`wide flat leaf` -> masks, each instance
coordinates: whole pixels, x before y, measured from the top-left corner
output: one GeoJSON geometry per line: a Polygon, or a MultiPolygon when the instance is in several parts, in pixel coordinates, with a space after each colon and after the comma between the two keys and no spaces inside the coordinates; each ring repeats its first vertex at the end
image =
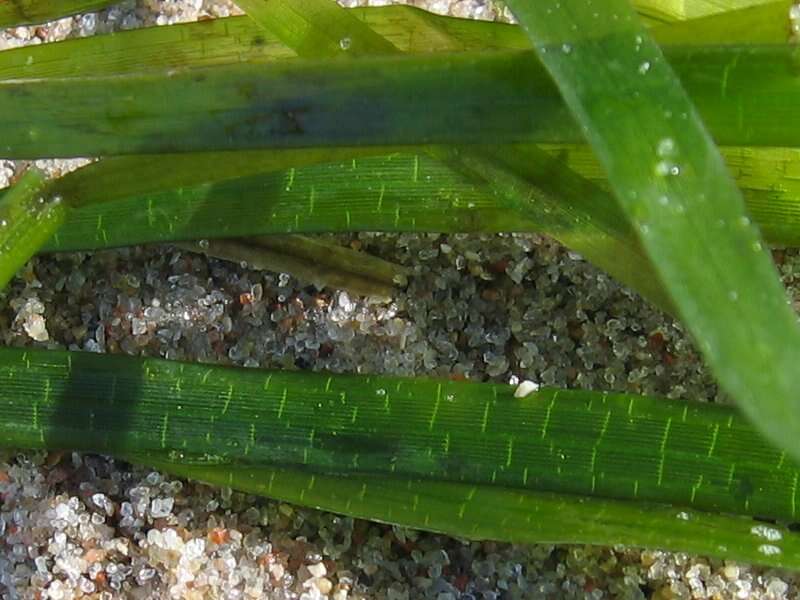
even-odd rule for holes
{"type": "MultiPolygon", "coordinates": [[[[609,0],[591,8],[581,0],[533,2],[514,0],[511,5],[536,44],[537,51],[557,82],[568,105],[582,125],[620,203],[672,299],[678,313],[699,344],[702,353],[721,384],[765,435],[796,457],[800,456],[800,369],[800,329],[756,228],[746,215],[742,198],[692,103],[661,52],[623,0],[609,0]]],[[[772,98],[773,80],[753,73],[748,79],[724,79],[718,93],[719,102],[734,101],[740,115],[766,119],[771,117],[753,112],[755,98],[772,98]]],[[[720,50],[698,52],[698,65],[715,63],[731,74],[739,69],[736,63],[723,61],[720,50]]],[[[765,57],[774,50],[756,47],[749,55],[765,57]]],[[[694,73],[683,73],[683,83],[691,90],[694,73]]],[[[704,116],[711,125],[720,117],[712,110],[704,116]]],[[[779,68],[791,70],[788,61],[779,68]]]]}
{"type": "MultiPolygon", "coordinates": [[[[583,138],[546,73],[530,52],[518,51],[380,57],[357,60],[284,61],[267,65],[232,65],[174,72],[43,80],[8,80],[0,82],[0,130],[5,154],[10,157],[100,155],[278,147],[532,141],[579,142],[583,138]]],[[[800,136],[800,92],[793,73],[793,48],[772,46],[672,47],[667,54],[720,144],[792,146],[800,136]]],[[[604,111],[626,111],[630,98],[619,96],[603,101],[604,111]]],[[[644,53],[631,65],[635,72],[655,68],[656,56],[644,53]]]]}
{"type": "MultiPolygon", "coordinates": [[[[509,209],[508,204],[486,192],[479,183],[458,175],[434,159],[418,154],[393,154],[382,156],[366,156],[298,168],[272,167],[303,158],[302,151],[283,151],[248,159],[245,152],[236,164],[237,152],[217,157],[231,162],[217,170],[198,174],[190,161],[197,156],[186,153],[184,161],[158,155],[142,161],[142,169],[134,170],[138,157],[107,159],[55,181],[52,189],[73,204],[84,204],[70,212],[64,225],[45,247],[45,251],[91,249],[146,243],[283,233],[353,231],[491,232],[536,230],[536,224],[509,209]],[[226,178],[224,173],[259,168],[263,173],[237,178],[226,178]],[[203,182],[190,186],[191,178],[199,178],[203,182]]],[[[198,166],[214,164],[214,155],[199,156],[198,166]]],[[[322,153],[309,153],[308,160],[322,153]]]]}
{"type": "Polygon", "coordinates": [[[733,408],[639,396],[568,390],[547,389],[516,399],[514,386],[416,378],[340,375],[231,368],[130,357],[1,348],[0,359],[0,439],[7,448],[63,448],[111,453],[166,452],[186,462],[299,468],[345,476],[370,474],[487,485],[629,500],[664,502],[692,508],[794,520],[797,514],[799,465],[768,443],[733,408]]]}

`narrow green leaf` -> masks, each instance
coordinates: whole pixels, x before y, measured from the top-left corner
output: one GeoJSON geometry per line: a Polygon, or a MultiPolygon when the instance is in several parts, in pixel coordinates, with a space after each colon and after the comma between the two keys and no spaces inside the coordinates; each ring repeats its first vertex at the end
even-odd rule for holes
{"type": "Polygon", "coordinates": [[[478,140],[491,132],[504,139],[523,139],[536,129],[556,135],[558,126],[544,116],[563,110],[554,90],[542,97],[540,118],[527,118],[528,126],[520,128],[513,115],[520,113],[520,105],[535,94],[547,75],[531,73],[522,84],[518,79],[518,67],[528,62],[526,55],[492,54],[482,55],[406,56],[349,61],[333,60],[272,63],[268,65],[231,65],[174,73],[79,78],[60,80],[7,80],[0,83],[0,130],[6,157],[132,154],[275,147],[304,147],[326,145],[390,145],[436,141],[478,140]],[[449,99],[462,95],[462,101],[454,105],[449,99]]]}
{"type": "MultiPolygon", "coordinates": [[[[169,73],[40,80],[8,80],[0,82],[0,131],[3,135],[3,153],[12,158],[51,156],[102,155],[255,148],[446,143],[536,141],[573,142],[583,140],[554,87],[531,53],[522,51],[445,54],[366,58],[356,61],[327,60],[272,63],[268,65],[230,65],[169,73]]],[[[793,108],[800,103],[800,90],[794,83],[793,48],[777,46],[671,47],[669,56],[720,144],[792,146],[800,136],[800,122],[793,108]]],[[[634,70],[668,69],[655,45],[651,53],[643,50],[631,64],[634,70]]],[[[627,110],[627,96],[605,101],[607,111],[627,110]]]]}
{"type": "MultiPolygon", "coordinates": [[[[225,18],[116,32],[112,35],[100,35],[8,50],[0,52],[0,79],[113,75],[136,72],[248,62],[261,62],[286,59],[296,55],[275,37],[246,16],[225,18]]],[[[462,51],[480,49],[528,49],[530,44],[522,31],[514,25],[441,16],[408,6],[390,6],[352,9],[348,11],[404,52],[462,51]]]]}
{"type": "Polygon", "coordinates": [[[797,37],[797,32],[793,32],[793,24],[790,19],[790,9],[795,4],[793,0],[781,0],[743,8],[664,25],[655,28],[650,32],[659,44],[691,44],[701,40],[705,44],[783,44],[797,37]]]}
{"type": "MultiPolygon", "coordinates": [[[[71,206],[78,208],[124,199],[174,191],[179,195],[193,186],[210,186],[237,179],[294,169],[299,172],[305,167],[323,163],[345,161],[350,166],[363,157],[383,154],[394,149],[362,147],[292,149],[148,155],[112,157],[87,165],[53,181],[50,190],[65,198],[71,206]]],[[[230,219],[237,218],[234,212],[230,219]]]]}
{"type": "Polygon", "coordinates": [[[684,552],[790,569],[800,569],[800,537],[786,527],[756,522],[749,518],[682,510],[671,506],[519,490],[480,485],[476,486],[435,481],[361,476],[344,478],[298,470],[230,465],[200,465],[171,460],[154,453],[129,455],[129,459],[176,475],[356,517],[438,532],[467,539],[533,543],[621,544],[684,552]]]}
{"type": "Polygon", "coordinates": [[[770,2],[770,0],[647,0],[633,0],[633,6],[642,14],[663,22],[681,21],[689,19],[693,19],[740,9],[770,2]]]}
{"type": "MultiPolygon", "coordinates": [[[[800,150],[793,148],[772,148],[722,147],[720,150],[727,166],[743,194],[747,211],[760,230],[767,244],[780,246],[800,246],[800,150]]],[[[602,169],[589,148],[583,145],[553,145],[543,148],[548,152],[566,161],[571,168],[604,189],[608,189],[608,182],[602,169]]]]}
{"type": "MultiPolygon", "coordinates": [[[[206,173],[224,173],[248,169],[248,159],[267,172],[261,174],[189,185],[192,178],[207,178],[213,175],[198,175],[190,162],[196,157],[199,166],[215,164],[215,155],[185,154],[185,160],[173,161],[173,157],[155,156],[144,160],[138,170],[138,157],[107,159],[55,181],[52,189],[73,204],[85,204],[70,211],[64,225],[43,249],[49,251],[92,249],[144,243],[299,232],[374,231],[479,232],[536,231],[536,224],[508,208],[501,200],[486,193],[479,182],[471,181],[423,154],[399,154],[361,158],[283,170],[285,162],[303,158],[303,151],[281,151],[263,159],[247,158],[245,152],[239,165],[225,162],[238,156],[235,152],[219,158],[220,169],[206,173]],[[284,165],[274,172],[269,164],[284,165]],[[112,201],[102,202],[107,193],[112,201]]],[[[310,153],[307,160],[322,153],[310,153]]]]}
{"type": "MultiPolygon", "coordinates": [[[[682,318],[699,343],[704,356],[721,383],[759,428],[795,456],[800,456],[800,370],[800,330],[768,255],[762,248],[760,236],[745,213],[742,199],[692,104],[658,48],[623,0],[606,0],[601,7],[590,7],[580,0],[535,3],[513,0],[512,7],[536,43],[537,50],[563,92],[566,101],[583,126],[618,198],[682,318]]],[[[758,78],[747,82],[750,97],[764,97],[773,88],[758,78]]],[[[749,114],[754,106],[740,95],[743,114],[749,114]]],[[[719,92],[722,99],[732,90],[729,79],[719,92]]],[[[735,63],[724,63],[728,72],[737,70],[735,63]]],[[[691,88],[691,75],[686,73],[683,82],[691,88]]]]}
{"type": "Polygon", "coordinates": [[[120,1],[118,0],[5,0],[0,3],[0,28],[4,28],[35,24],[75,14],[100,10],[120,1]]]}
{"type": "Polygon", "coordinates": [[[353,292],[359,295],[391,298],[397,286],[407,284],[408,269],[374,256],[320,240],[296,235],[250,237],[240,240],[227,239],[202,241],[197,243],[181,243],[179,247],[237,263],[244,262],[251,268],[272,270],[290,273],[302,281],[313,283],[319,287],[328,286],[353,292]]]}
{"type": "Polygon", "coordinates": [[[396,52],[397,50],[389,41],[359,21],[350,13],[333,2],[321,2],[317,0],[294,0],[290,2],[283,0],[236,0],[240,7],[258,24],[268,29],[282,42],[302,57],[328,57],[333,55],[354,56],[396,52]]]}
{"type": "Polygon", "coordinates": [[[647,502],[663,502],[693,508],[791,520],[797,517],[799,465],[766,442],[733,408],[630,395],[549,389],[518,399],[513,386],[378,376],[368,377],[231,368],[117,356],[1,348],[0,361],[0,444],[10,448],[64,448],[111,453],[148,452],[166,453],[185,462],[297,468],[345,476],[376,475],[486,485],[647,502]]]}
{"type": "Polygon", "coordinates": [[[52,235],[64,221],[66,210],[59,197],[47,195],[44,176],[37,169],[29,169],[0,199],[0,290],[4,287],[29,258],[33,256],[52,235]]]}

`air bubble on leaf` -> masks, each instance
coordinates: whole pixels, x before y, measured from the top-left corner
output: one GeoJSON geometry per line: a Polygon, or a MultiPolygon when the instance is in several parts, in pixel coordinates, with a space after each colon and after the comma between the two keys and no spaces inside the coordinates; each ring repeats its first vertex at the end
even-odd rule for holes
{"type": "Polygon", "coordinates": [[[763,554],[768,556],[773,555],[781,554],[782,550],[777,546],[770,544],[763,544],[758,546],[758,551],[763,554]]]}
{"type": "Polygon", "coordinates": [[[572,46],[567,43],[563,43],[561,47],[563,53],[566,54],[570,54],[572,51],[572,46]]]}
{"type": "Polygon", "coordinates": [[[639,65],[638,72],[641,74],[645,74],[650,71],[651,65],[650,61],[644,61],[639,65]]]}
{"type": "Polygon", "coordinates": [[[669,197],[665,195],[663,195],[658,198],[658,203],[663,206],[667,206],[669,203],[669,197]]]}
{"type": "Polygon", "coordinates": [[[668,137],[659,140],[657,148],[657,152],[658,156],[663,157],[672,156],[675,151],[675,143],[673,139],[668,137]]]}
{"type": "Polygon", "coordinates": [[[676,176],[680,174],[680,167],[676,164],[670,161],[663,160],[657,162],[654,168],[654,172],[658,177],[676,176]]]}
{"type": "Polygon", "coordinates": [[[352,42],[352,41],[350,37],[344,37],[339,40],[339,45],[342,50],[346,51],[350,49],[352,42]]]}

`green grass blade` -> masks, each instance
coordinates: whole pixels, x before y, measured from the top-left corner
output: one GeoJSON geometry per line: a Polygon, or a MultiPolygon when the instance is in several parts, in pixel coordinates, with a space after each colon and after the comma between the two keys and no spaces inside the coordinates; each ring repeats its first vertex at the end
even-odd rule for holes
{"type": "MultiPolygon", "coordinates": [[[[769,148],[723,147],[720,150],[727,166],[743,194],[747,211],[760,230],[767,243],[780,246],[800,246],[800,151],[794,148],[769,148]]],[[[549,153],[566,161],[570,168],[604,189],[608,189],[608,182],[602,169],[589,148],[582,145],[554,145],[543,148],[549,153]]]]}
{"type": "Polygon", "coordinates": [[[791,569],[800,569],[800,537],[785,527],[755,522],[748,518],[681,510],[671,506],[507,489],[489,486],[359,476],[345,478],[281,468],[245,468],[234,465],[199,465],[170,460],[156,453],[128,455],[133,461],[150,465],[173,474],[260,495],[357,517],[439,532],[462,538],[481,540],[487,539],[523,543],[621,544],[671,550],[791,569]]]}
{"type": "Polygon", "coordinates": [[[650,32],[659,44],[691,44],[701,40],[705,44],[783,44],[789,42],[796,34],[792,30],[790,19],[790,9],[794,4],[793,0],[780,0],[782,1],[752,6],[664,25],[655,28],[650,32]]]}
{"type": "Polygon", "coordinates": [[[506,140],[522,139],[538,129],[546,139],[559,133],[547,116],[563,110],[554,92],[542,96],[540,116],[521,128],[514,116],[545,82],[546,74],[528,76],[523,84],[518,79],[519,67],[528,62],[526,55],[492,54],[476,55],[406,56],[349,61],[333,60],[216,67],[176,73],[27,81],[7,80],[0,83],[0,127],[7,157],[132,154],[275,147],[310,147],[324,145],[390,145],[436,141],[478,141],[490,133],[506,140]],[[462,95],[462,101],[454,105],[449,99],[462,95]]]}
{"type": "Polygon", "coordinates": [[[279,235],[251,237],[240,240],[227,239],[177,244],[181,247],[217,258],[239,263],[245,262],[250,268],[270,270],[290,273],[302,281],[312,283],[321,288],[327,286],[337,289],[345,289],[359,295],[391,298],[398,285],[406,285],[409,270],[391,262],[329,242],[297,235],[279,235]]]}
{"type": "MultiPolygon", "coordinates": [[[[261,27],[249,17],[232,17],[160,27],[145,28],[0,51],[0,79],[95,76],[224,64],[281,60],[295,56],[273,33],[261,27]]],[[[409,6],[350,8],[347,13],[362,22],[403,52],[427,52],[512,49],[523,50],[531,46],[522,29],[513,25],[440,16],[409,6]]],[[[651,33],[661,45],[680,43],[695,44],[700,39],[706,43],[776,43],[784,41],[790,28],[787,22],[789,0],[782,0],[746,10],[654,28],[651,33]]]]}
{"type": "Polygon", "coordinates": [[[0,3],[0,28],[6,28],[39,23],[75,14],[100,10],[120,1],[118,0],[6,0],[0,3]]]}
{"type": "MultiPolygon", "coordinates": [[[[668,307],[669,303],[636,243],[633,231],[625,231],[623,215],[615,214],[613,198],[572,173],[559,162],[547,159],[546,155],[531,148],[527,158],[535,160],[544,175],[539,177],[536,186],[524,181],[504,165],[498,164],[497,155],[502,149],[485,150],[479,147],[457,151],[432,147],[429,152],[439,157],[457,171],[481,178],[485,181],[486,195],[503,196],[502,204],[517,208],[534,223],[539,231],[547,233],[571,248],[584,254],[587,258],[625,283],[631,284],[659,306],[668,307]]],[[[346,49],[355,48],[359,54],[396,52],[396,48],[375,42],[376,33],[356,19],[352,13],[327,0],[246,0],[243,7],[257,23],[274,33],[301,56],[323,58],[335,52],[321,33],[314,38],[314,32],[338,32],[347,43],[346,49]],[[308,13],[309,28],[290,28],[283,25],[291,22],[291,16],[299,12],[308,13]]]]}
{"type": "Polygon", "coordinates": [[[383,154],[394,149],[342,147],[338,148],[321,148],[170,154],[110,157],[87,165],[53,181],[50,189],[65,198],[72,207],[81,208],[117,200],[170,192],[180,195],[191,186],[212,185],[237,179],[294,169],[299,172],[305,167],[322,163],[346,161],[347,166],[362,158],[383,154]]]}
{"type": "MultiPolygon", "coordinates": [[[[229,65],[175,73],[36,80],[7,80],[0,83],[0,126],[6,156],[14,158],[50,156],[103,155],[278,147],[532,141],[583,141],[577,127],[547,76],[530,53],[524,51],[445,54],[368,58],[355,61],[327,60],[272,63],[268,65],[229,65]]],[[[795,113],[800,94],[793,77],[793,48],[776,46],[672,47],[668,55],[720,143],[746,145],[793,145],[800,136],[800,121],[795,113]]],[[[633,61],[634,73],[659,57],[651,53],[633,61]]],[[[605,109],[627,111],[626,100],[620,97],[605,109]]],[[[652,69],[666,69],[664,62],[652,69]]]]}
{"type": "MultiPolygon", "coordinates": [[[[655,43],[639,25],[629,6],[623,1],[607,0],[599,17],[580,0],[555,5],[551,2],[526,3],[516,1],[511,5],[537,44],[537,49],[579,121],[584,124],[589,139],[629,220],[634,223],[642,242],[684,322],[699,342],[700,348],[719,381],[763,432],[795,456],[800,456],[800,401],[796,392],[800,387],[800,331],[768,255],[762,248],[760,236],[746,216],[742,199],[699,117],[655,43]],[[575,30],[584,32],[577,40],[575,30]]],[[[748,90],[758,89],[758,81],[748,81],[748,90]]],[[[725,66],[732,71],[737,67],[730,63],[725,66]]],[[[751,104],[740,107],[747,113],[751,104]]]]}
{"type": "MultiPolygon", "coordinates": [[[[425,155],[364,156],[345,161],[300,167],[301,163],[326,159],[326,152],[297,151],[206,154],[184,155],[115,158],[91,165],[54,182],[52,190],[79,207],[69,212],[66,222],[43,250],[76,250],[181,240],[298,232],[350,231],[442,231],[446,232],[535,231],[550,235],[636,289],[655,303],[671,311],[670,303],[613,198],[605,190],[607,183],[597,163],[585,146],[554,146],[546,149],[554,158],[530,146],[483,148],[480,160],[462,156],[458,174],[425,155]],[[592,184],[560,166],[564,161],[592,184]],[[267,172],[237,178],[233,175],[263,171],[267,172]],[[192,186],[192,179],[212,179],[192,186]],[[294,163],[299,167],[284,170],[280,167],[294,163]]],[[[800,155],[792,149],[730,149],[725,150],[726,160],[745,189],[748,209],[770,243],[800,245],[800,189],[792,173],[800,168],[800,155]]],[[[328,151],[331,158],[357,150],[328,151]]]]}
{"type": "MultiPolygon", "coordinates": [[[[93,76],[171,69],[189,66],[200,67],[245,62],[261,62],[286,59],[296,55],[274,36],[247,17],[231,17],[160,27],[145,28],[8,50],[0,52],[0,79],[93,76]]],[[[352,9],[347,11],[405,52],[461,51],[483,49],[528,49],[530,44],[522,31],[513,25],[440,16],[409,6],[390,6],[352,9]]]]}
{"type": "Polygon", "coordinates": [[[321,2],[317,0],[296,0],[289,2],[282,0],[238,0],[239,6],[258,24],[268,29],[283,43],[294,50],[299,56],[312,58],[323,57],[339,54],[345,56],[360,56],[378,53],[392,53],[398,51],[390,42],[333,2],[321,2]]]}
{"type": "Polygon", "coordinates": [[[53,234],[63,222],[66,214],[66,208],[62,203],[60,197],[47,194],[44,176],[37,169],[30,169],[0,199],[0,290],[4,287],[16,273],[40,248],[53,234]]]}
{"type": "Polygon", "coordinates": [[[681,21],[689,19],[695,19],[770,2],[769,0],[646,0],[634,0],[633,4],[636,10],[642,14],[663,22],[681,21]]]}
{"type": "Polygon", "coordinates": [[[629,395],[548,389],[522,399],[514,398],[514,386],[378,376],[338,376],[301,372],[274,372],[81,353],[48,352],[0,348],[0,439],[6,447],[65,448],[112,453],[159,452],[203,463],[302,468],[333,474],[397,476],[631,500],[671,503],[699,510],[713,510],[787,520],[796,519],[799,468],[785,453],[772,447],[732,408],[629,395]]]}
{"type": "MultiPolygon", "coordinates": [[[[482,186],[455,173],[434,159],[416,153],[356,158],[317,165],[271,171],[269,160],[261,162],[262,174],[189,185],[190,179],[198,177],[190,161],[196,156],[188,153],[185,161],[146,159],[143,170],[127,169],[137,164],[135,157],[101,161],[56,181],[53,189],[71,202],[86,204],[69,212],[66,223],[43,249],[47,251],[90,249],[145,243],[300,232],[365,231],[470,232],[536,231],[536,224],[510,210],[498,198],[486,193],[482,186]],[[107,192],[114,201],[102,202],[107,192]],[[164,164],[175,165],[176,169],[163,169],[164,164]]],[[[244,157],[240,164],[230,166],[228,173],[248,168],[244,157]]],[[[276,153],[271,164],[280,164],[280,153],[276,153]]],[[[209,154],[209,164],[215,163],[209,154]]]]}

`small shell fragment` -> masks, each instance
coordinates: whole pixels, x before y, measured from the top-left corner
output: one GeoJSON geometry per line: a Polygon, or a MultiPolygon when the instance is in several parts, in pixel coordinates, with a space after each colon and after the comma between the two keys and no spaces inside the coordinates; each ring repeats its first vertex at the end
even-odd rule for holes
{"type": "Polygon", "coordinates": [[[523,398],[529,395],[534,392],[538,391],[539,385],[533,381],[527,380],[523,380],[517,387],[514,393],[514,398],[523,398]]]}

